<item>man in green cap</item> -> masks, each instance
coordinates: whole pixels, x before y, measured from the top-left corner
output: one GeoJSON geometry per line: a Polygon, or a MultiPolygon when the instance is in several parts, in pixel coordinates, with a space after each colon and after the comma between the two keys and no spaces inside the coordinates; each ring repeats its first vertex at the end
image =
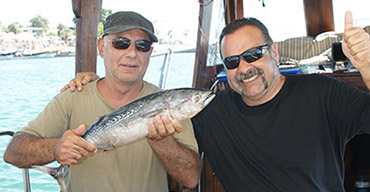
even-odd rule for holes
{"type": "Polygon", "coordinates": [[[97,152],[96,147],[81,137],[85,130],[85,126],[91,126],[99,117],[146,95],[159,91],[159,88],[143,80],[153,48],[152,43],[158,41],[151,22],[136,12],[118,12],[109,16],[104,24],[104,34],[97,43],[100,56],[104,59],[105,71],[105,78],[98,79],[86,86],[83,91],[74,93],[67,91],[57,95],[36,118],[21,130],[17,132],[8,147],[4,156],[5,161],[19,167],[30,167],[34,165],[41,165],[56,161],[65,165],[69,165],[69,171],[65,177],[68,191],[168,191],[167,178],[167,172],[179,182],[191,188],[196,186],[200,174],[201,164],[198,153],[198,148],[190,121],[180,123],[165,116],[157,116],[148,123],[149,134],[147,138],[106,152],[97,152]]]}

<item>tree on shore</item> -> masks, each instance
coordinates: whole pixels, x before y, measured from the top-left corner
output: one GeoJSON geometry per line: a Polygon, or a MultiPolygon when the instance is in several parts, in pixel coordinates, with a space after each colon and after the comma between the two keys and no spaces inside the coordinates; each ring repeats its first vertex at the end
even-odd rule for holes
{"type": "Polygon", "coordinates": [[[73,36],[73,31],[69,28],[66,26],[62,24],[59,24],[57,27],[58,33],[58,37],[64,41],[67,42],[69,36],[70,37],[72,34],[73,36]]]}
{"type": "Polygon", "coordinates": [[[17,22],[14,22],[10,24],[7,29],[7,32],[13,32],[15,34],[22,32],[23,26],[21,25],[17,22]]]}
{"type": "Polygon", "coordinates": [[[42,16],[38,15],[37,16],[33,18],[30,20],[31,26],[31,27],[40,28],[42,29],[40,31],[36,31],[36,35],[38,36],[42,36],[45,31],[46,33],[49,27],[49,22],[47,18],[43,18],[42,16]]]}
{"type": "Polygon", "coordinates": [[[99,20],[98,29],[98,37],[101,37],[102,36],[104,31],[103,27],[103,23],[106,19],[107,17],[113,13],[112,10],[108,9],[106,9],[102,8],[101,13],[100,22],[99,20]]]}

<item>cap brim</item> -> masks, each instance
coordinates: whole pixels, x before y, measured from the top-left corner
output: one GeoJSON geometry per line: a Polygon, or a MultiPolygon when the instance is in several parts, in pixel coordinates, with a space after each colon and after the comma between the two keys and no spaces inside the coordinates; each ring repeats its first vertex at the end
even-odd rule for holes
{"type": "Polygon", "coordinates": [[[152,42],[158,42],[158,40],[156,36],[150,31],[145,28],[138,26],[118,26],[111,28],[103,33],[103,38],[106,35],[110,34],[114,34],[121,33],[126,31],[135,29],[139,29],[145,32],[149,37],[152,42]]]}

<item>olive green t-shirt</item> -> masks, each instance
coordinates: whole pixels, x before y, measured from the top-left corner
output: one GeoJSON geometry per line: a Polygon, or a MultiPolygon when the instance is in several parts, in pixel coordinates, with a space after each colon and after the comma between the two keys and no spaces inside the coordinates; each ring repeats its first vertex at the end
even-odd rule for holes
{"type": "MultiPolygon", "coordinates": [[[[139,141],[104,152],[100,151],[79,162],[79,164],[71,166],[68,173],[65,177],[68,190],[73,192],[114,191],[144,192],[151,191],[157,192],[168,191],[167,178],[167,174],[165,170],[161,165],[158,159],[147,142],[146,137],[139,141]]],[[[98,118],[115,110],[100,94],[97,89],[97,80],[85,86],[82,92],[73,92],[67,91],[55,96],[42,112],[24,128],[15,134],[27,133],[40,138],[50,138],[61,137],[66,130],[75,129],[81,124],[89,127],[98,120],[98,118]]],[[[182,123],[184,127],[183,131],[179,134],[173,134],[177,141],[198,153],[198,147],[195,139],[191,121],[189,120],[182,123]]],[[[143,89],[136,99],[161,90],[159,88],[145,81],[143,89]]]]}

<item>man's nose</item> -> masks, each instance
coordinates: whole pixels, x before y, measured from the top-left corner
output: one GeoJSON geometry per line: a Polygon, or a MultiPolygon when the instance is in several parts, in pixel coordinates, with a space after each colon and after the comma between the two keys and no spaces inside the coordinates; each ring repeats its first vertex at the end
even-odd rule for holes
{"type": "Polygon", "coordinates": [[[134,42],[132,42],[126,50],[126,55],[132,58],[136,57],[137,53],[138,50],[137,50],[134,42]]]}

